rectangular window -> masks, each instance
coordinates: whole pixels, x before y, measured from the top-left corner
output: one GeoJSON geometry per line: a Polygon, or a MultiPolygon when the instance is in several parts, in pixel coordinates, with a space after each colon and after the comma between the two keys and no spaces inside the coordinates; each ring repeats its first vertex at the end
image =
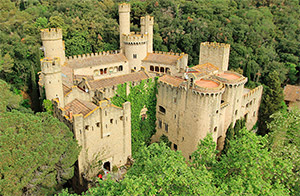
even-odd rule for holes
{"type": "Polygon", "coordinates": [[[168,124],[167,123],[163,123],[165,124],[165,131],[168,132],[168,124]]]}
{"type": "Polygon", "coordinates": [[[177,147],[178,148],[176,144],[173,144],[174,150],[177,151],[177,147]]]}
{"type": "Polygon", "coordinates": [[[161,130],[162,126],[162,121],[160,120],[158,120],[158,128],[160,128],[161,130]]]}
{"type": "Polygon", "coordinates": [[[136,59],[137,58],[137,54],[133,54],[133,59],[136,59]]]}

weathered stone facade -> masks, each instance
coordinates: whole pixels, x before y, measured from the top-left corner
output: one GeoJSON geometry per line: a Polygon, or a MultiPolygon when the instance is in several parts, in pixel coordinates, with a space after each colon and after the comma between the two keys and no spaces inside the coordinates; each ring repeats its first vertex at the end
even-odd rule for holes
{"type": "MultiPolygon", "coordinates": [[[[103,166],[91,167],[94,163],[100,160],[104,163],[109,163],[110,167],[123,165],[131,154],[131,114],[130,103],[124,103],[122,108],[117,107],[110,103],[110,98],[114,96],[118,85],[128,82],[135,84],[154,76],[160,76],[157,99],[157,131],[152,140],[157,142],[162,135],[166,135],[172,143],[172,149],[180,150],[187,159],[195,149],[197,145],[208,133],[212,133],[214,140],[218,145],[218,149],[222,148],[228,125],[245,116],[247,128],[251,128],[256,122],[262,91],[262,86],[252,90],[244,88],[247,79],[239,74],[227,71],[230,47],[228,44],[210,43],[201,43],[200,50],[199,65],[188,68],[188,55],[169,52],[153,52],[153,30],[154,18],[149,16],[142,17],[140,22],[141,26],[141,32],[135,33],[130,31],[130,4],[123,3],[119,5],[120,36],[120,50],[74,56],[65,58],[64,46],[61,29],[46,29],[41,31],[45,58],[41,60],[41,70],[39,83],[41,94],[45,93],[46,99],[53,100],[54,108],[54,115],[67,125],[74,134],[82,149],[78,158],[77,169],[75,175],[80,186],[86,185],[84,179],[88,180],[95,176],[103,166]]],[[[141,115],[146,116],[147,108],[143,108],[141,115]]]]}

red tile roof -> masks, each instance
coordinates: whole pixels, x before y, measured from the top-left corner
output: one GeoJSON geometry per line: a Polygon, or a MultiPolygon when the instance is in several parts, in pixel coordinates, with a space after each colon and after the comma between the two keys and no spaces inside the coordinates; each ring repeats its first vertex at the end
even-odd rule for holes
{"type": "Polygon", "coordinates": [[[300,86],[290,85],[286,85],[284,89],[284,94],[285,98],[283,98],[287,101],[291,101],[293,102],[300,101],[300,86]]]}
{"type": "Polygon", "coordinates": [[[159,82],[163,82],[171,85],[177,87],[181,85],[179,84],[182,84],[185,80],[181,78],[174,77],[169,75],[165,75],[159,78],[159,82]]]}
{"type": "Polygon", "coordinates": [[[179,58],[181,58],[181,56],[172,54],[162,54],[152,53],[148,53],[146,57],[141,61],[146,62],[151,62],[161,64],[169,65],[173,65],[175,66],[179,58]]]}
{"type": "Polygon", "coordinates": [[[84,117],[86,115],[97,107],[97,105],[96,105],[91,102],[75,99],[64,107],[65,110],[69,117],[70,112],[72,112],[74,114],[83,114],[84,117]]]}
{"type": "Polygon", "coordinates": [[[102,88],[115,86],[119,84],[122,84],[126,82],[139,81],[146,79],[150,78],[149,77],[145,72],[141,71],[139,72],[134,72],[132,73],[114,77],[102,79],[89,81],[88,82],[88,83],[93,91],[95,89],[100,89],[102,88]]]}

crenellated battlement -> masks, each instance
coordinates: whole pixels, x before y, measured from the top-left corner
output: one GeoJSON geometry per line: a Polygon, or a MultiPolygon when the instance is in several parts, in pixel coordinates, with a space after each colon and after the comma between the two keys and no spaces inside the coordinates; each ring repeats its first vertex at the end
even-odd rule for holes
{"type": "Polygon", "coordinates": [[[45,58],[40,60],[41,64],[41,67],[42,73],[47,74],[56,73],[61,71],[60,58],[58,57],[53,58],[47,57],[45,58]]]}
{"type": "Polygon", "coordinates": [[[202,42],[201,45],[202,46],[213,48],[230,48],[230,44],[221,43],[211,42],[202,42]]]}
{"type": "Polygon", "coordinates": [[[122,52],[119,50],[115,50],[113,51],[105,51],[97,53],[84,54],[80,55],[76,55],[67,57],[67,61],[77,60],[81,60],[83,59],[97,57],[107,55],[109,55],[118,54],[122,52]]]}
{"type": "Polygon", "coordinates": [[[142,25],[146,25],[146,23],[147,21],[147,24],[152,25],[154,24],[154,17],[149,15],[144,16],[146,17],[141,17],[140,20],[141,27],[142,25]]]}
{"type": "Polygon", "coordinates": [[[180,53],[169,52],[159,51],[153,51],[154,54],[159,54],[172,55],[180,57],[187,55],[188,54],[182,53],[184,52],[180,53]]]}
{"type": "Polygon", "coordinates": [[[57,40],[62,39],[62,29],[58,28],[51,28],[50,30],[48,29],[41,29],[41,37],[42,41],[53,40],[57,40]]]}
{"type": "Polygon", "coordinates": [[[262,93],[263,87],[264,86],[259,86],[251,90],[247,93],[243,95],[243,97],[244,99],[258,95],[260,95],[262,93]]]}
{"type": "Polygon", "coordinates": [[[147,34],[133,33],[132,31],[131,33],[126,35],[124,33],[123,36],[123,42],[126,44],[132,44],[130,45],[135,44],[133,45],[138,44],[144,44],[146,43],[148,39],[147,34]]]}
{"type": "Polygon", "coordinates": [[[125,3],[121,3],[123,4],[119,4],[119,13],[123,13],[130,12],[131,6],[132,5],[125,3]]]}

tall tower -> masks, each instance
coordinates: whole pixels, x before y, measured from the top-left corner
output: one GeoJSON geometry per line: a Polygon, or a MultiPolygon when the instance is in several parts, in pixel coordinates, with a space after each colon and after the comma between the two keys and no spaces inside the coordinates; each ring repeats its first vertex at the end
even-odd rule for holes
{"type": "Polygon", "coordinates": [[[64,44],[62,40],[62,29],[58,28],[51,28],[50,30],[48,29],[42,29],[41,32],[41,38],[43,43],[44,49],[44,56],[47,57],[53,58],[55,57],[59,57],[61,65],[63,65],[65,62],[65,53],[64,44]]]}
{"type": "Polygon", "coordinates": [[[58,57],[52,58],[47,57],[43,59],[41,59],[41,67],[42,73],[44,77],[44,84],[46,96],[47,99],[50,100],[57,98],[59,99],[59,105],[60,107],[64,107],[64,99],[62,82],[61,67],[60,60],[58,57]]]}
{"type": "Polygon", "coordinates": [[[229,44],[219,43],[215,43],[203,42],[205,43],[201,43],[200,47],[199,64],[211,63],[212,64],[216,66],[221,70],[223,71],[227,71],[228,70],[229,54],[230,50],[230,46],[229,44]]]}
{"type": "Polygon", "coordinates": [[[152,53],[153,51],[153,31],[154,17],[152,17],[148,15],[144,16],[146,17],[141,17],[140,21],[141,29],[141,34],[147,34],[148,39],[147,46],[147,51],[148,53],[152,53]]]}
{"type": "Polygon", "coordinates": [[[121,48],[124,52],[123,38],[122,34],[130,34],[130,4],[123,3],[119,5],[119,19],[120,37],[120,50],[121,48]]]}

